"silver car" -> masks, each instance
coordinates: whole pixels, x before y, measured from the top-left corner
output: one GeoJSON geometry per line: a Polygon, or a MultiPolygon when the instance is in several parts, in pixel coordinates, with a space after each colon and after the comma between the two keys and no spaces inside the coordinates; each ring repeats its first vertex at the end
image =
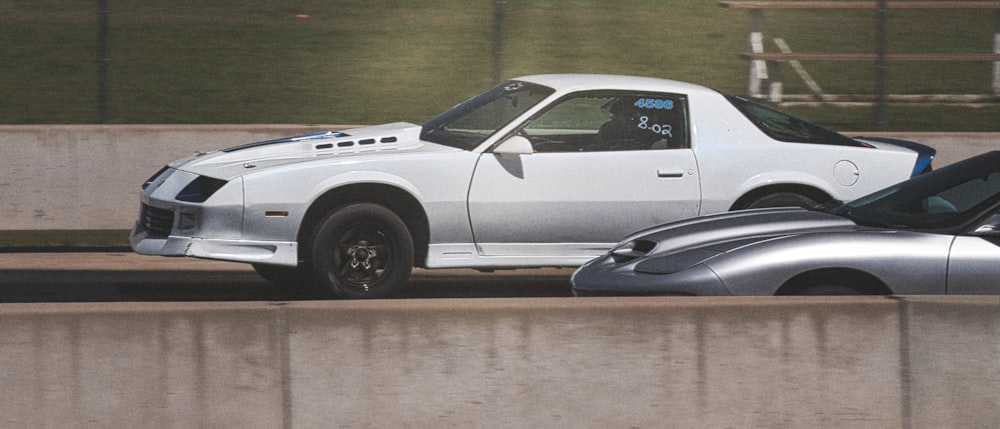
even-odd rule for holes
{"type": "Polygon", "coordinates": [[[573,290],[577,296],[610,295],[776,295],[853,294],[1000,294],[1000,152],[989,152],[912,179],[842,205],[811,210],[795,208],[750,210],[695,218],[650,229],[630,235],[607,254],[579,268],[572,277],[573,290]]]}
{"type": "Polygon", "coordinates": [[[172,162],[142,185],[140,215],[131,236],[132,249],[141,254],[196,257],[251,263],[262,276],[280,282],[309,282],[341,298],[387,297],[404,284],[413,267],[491,269],[548,266],[576,267],[608,250],[622,236],[637,229],[700,215],[753,207],[811,205],[832,199],[850,200],[929,169],[935,150],[914,143],[889,139],[851,138],[759,105],[697,85],[661,79],[619,76],[562,74],[530,76],[506,81],[421,124],[397,123],[267,141],[199,154],[172,162]]]}

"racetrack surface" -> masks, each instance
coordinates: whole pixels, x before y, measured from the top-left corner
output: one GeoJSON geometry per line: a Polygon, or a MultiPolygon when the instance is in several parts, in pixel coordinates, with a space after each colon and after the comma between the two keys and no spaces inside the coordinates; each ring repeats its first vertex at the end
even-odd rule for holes
{"type": "MultiPolygon", "coordinates": [[[[127,301],[293,301],[317,299],[316,295],[302,288],[283,287],[268,282],[256,274],[248,264],[193,259],[144,256],[132,253],[82,252],[58,253],[0,253],[0,302],[104,302],[127,301]]],[[[472,270],[425,270],[417,269],[398,298],[473,298],[496,297],[571,297],[569,281],[573,269],[537,269],[502,271],[483,273],[472,270]]]]}

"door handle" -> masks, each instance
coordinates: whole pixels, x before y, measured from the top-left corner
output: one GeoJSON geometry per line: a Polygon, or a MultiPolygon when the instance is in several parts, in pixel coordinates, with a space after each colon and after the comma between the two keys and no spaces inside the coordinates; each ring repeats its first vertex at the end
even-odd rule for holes
{"type": "Polygon", "coordinates": [[[660,178],[682,178],[684,175],[684,171],[679,169],[657,169],[657,176],[660,178]]]}

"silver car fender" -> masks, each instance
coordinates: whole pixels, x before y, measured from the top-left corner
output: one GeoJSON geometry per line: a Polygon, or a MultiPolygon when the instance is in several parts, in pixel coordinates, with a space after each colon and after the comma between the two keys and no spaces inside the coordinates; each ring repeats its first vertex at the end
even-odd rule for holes
{"type": "MultiPolygon", "coordinates": [[[[706,266],[716,273],[733,295],[773,295],[784,285],[799,276],[812,271],[829,269],[861,272],[873,276],[894,292],[901,291],[912,294],[944,294],[948,265],[948,256],[953,237],[949,235],[930,234],[899,231],[873,231],[785,236],[747,245],[705,261],[706,266]]],[[[844,279],[829,278],[830,283],[838,283],[844,279]]]]}

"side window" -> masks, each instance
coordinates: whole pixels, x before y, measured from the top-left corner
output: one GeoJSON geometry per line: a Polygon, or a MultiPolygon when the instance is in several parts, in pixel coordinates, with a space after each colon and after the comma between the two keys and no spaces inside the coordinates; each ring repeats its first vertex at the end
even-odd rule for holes
{"type": "Polygon", "coordinates": [[[928,198],[929,203],[938,202],[937,205],[925,203],[928,212],[938,212],[945,211],[952,212],[959,211],[964,212],[972,209],[986,201],[993,201],[995,196],[1000,194],[1000,172],[994,172],[943,191],[934,196],[928,198]],[[946,210],[941,210],[940,205],[945,205],[946,210]],[[933,210],[936,206],[938,210],[933,210]]]}
{"type": "Polygon", "coordinates": [[[629,151],[689,148],[686,96],[674,94],[609,93],[591,92],[572,95],[559,101],[536,117],[518,131],[530,140],[537,152],[629,151]]]}

